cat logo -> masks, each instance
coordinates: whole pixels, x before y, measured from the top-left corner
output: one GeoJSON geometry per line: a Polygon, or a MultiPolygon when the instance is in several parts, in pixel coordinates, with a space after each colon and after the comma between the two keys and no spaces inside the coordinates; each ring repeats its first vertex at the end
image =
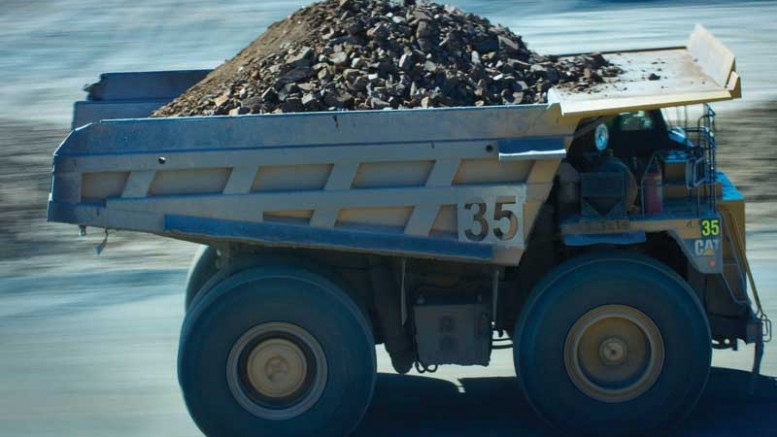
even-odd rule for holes
{"type": "Polygon", "coordinates": [[[719,248],[719,239],[702,239],[694,241],[694,246],[696,256],[714,256],[719,248]]]}

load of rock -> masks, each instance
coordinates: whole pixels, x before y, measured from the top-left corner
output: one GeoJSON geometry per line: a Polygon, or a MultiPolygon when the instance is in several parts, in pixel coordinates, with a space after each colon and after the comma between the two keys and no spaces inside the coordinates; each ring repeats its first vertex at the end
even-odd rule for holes
{"type": "Polygon", "coordinates": [[[620,69],[610,65],[601,55],[595,54],[561,58],[541,55],[529,50],[521,37],[504,27],[492,24],[486,19],[453,7],[427,2],[376,0],[326,0],[297,11],[286,19],[271,25],[263,35],[178,98],[155,112],[154,116],[232,115],[337,110],[366,110],[545,103],[550,86],[562,86],[585,92],[593,85],[620,74],[620,69]]]}

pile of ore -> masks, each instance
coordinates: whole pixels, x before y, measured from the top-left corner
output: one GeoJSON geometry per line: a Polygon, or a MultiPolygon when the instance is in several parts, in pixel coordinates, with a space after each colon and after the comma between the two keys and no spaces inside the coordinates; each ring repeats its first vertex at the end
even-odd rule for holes
{"type": "Polygon", "coordinates": [[[334,110],[357,110],[524,104],[545,102],[550,86],[565,86],[583,92],[606,77],[614,77],[621,71],[596,54],[566,58],[543,56],[529,50],[521,38],[502,26],[493,25],[487,20],[454,7],[425,2],[377,0],[327,0],[310,6],[271,26],[262,36],[177,99],[155,112],[154,116],[230,115],[334,110]]]}

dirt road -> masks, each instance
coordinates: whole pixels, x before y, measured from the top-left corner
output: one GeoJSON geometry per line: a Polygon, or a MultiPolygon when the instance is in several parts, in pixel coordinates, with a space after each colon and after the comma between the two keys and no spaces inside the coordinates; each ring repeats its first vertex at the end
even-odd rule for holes
{"type": "MultiPolygon", "coordinates": [[[[185,270],[157,271],[120,271],[32,277],[0,280],[0,374],[4,375],[0,390],[0,436],[42,437],[47,436],[201,436],[187,414],[176,383],[176,356],[178,332],[183,315],[183,286],[185,270]]],[[[548,433],[520,395],[513,371],[511,353],[506,350],[494,352],[491,368],[448,366],[431,376],[393,374],[389,359],[380,345],[378,351],[380,375],[373,405],[357,435],[456,436],[542,436],[548,433]]],[[[777,385],[772,378],[760,378],[756,397],[746,395],[748,374],[737,370],[750,367],[751,353],[747,350],[714,354],[714,369],[705,396],[677,435],[722,436],[747,433],[770,435],[777,433],[777,385]]],[[[755,269],[765,294],[777,297],[777,272],[769,268],[772,260],[756,260],[755,269]]],[[[777,351],[769,347],[764,364],[764,373],[777,376],[777,351]]],[[[777,299],[767,299],[772,314],[777,314],[777,299]]]]}

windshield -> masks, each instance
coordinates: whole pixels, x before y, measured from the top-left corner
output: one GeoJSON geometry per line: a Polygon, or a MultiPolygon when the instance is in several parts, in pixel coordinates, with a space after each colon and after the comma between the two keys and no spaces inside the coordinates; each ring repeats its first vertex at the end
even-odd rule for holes
{"type": "Polygon", "coordinates": [[[617,117],[618,129],[623,132],[647,130],[652,130],[654,127],[654,121],[650,114],[646,111],[636,111],[638,112],[622,113],[617,117]]]}

